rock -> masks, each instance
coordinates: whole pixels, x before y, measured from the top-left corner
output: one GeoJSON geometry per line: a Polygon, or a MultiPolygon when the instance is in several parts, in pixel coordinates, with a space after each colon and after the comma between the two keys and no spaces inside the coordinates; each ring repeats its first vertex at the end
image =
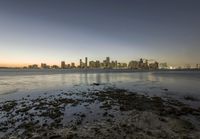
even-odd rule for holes
{"type": "Polygon", "coordinates": [[[61,135],[53,135],[48,138],[50,139],[60,139],[61,137],[61,135]]]}
{"type": "Polygon", "coordinates": [[[166,88],[162,89],[165,91],[168,91],[168,89],[166,88]]]}
{"type": "Polygon", "coordinates": [[[10,136],[9,139],[16,139],[18,138],[14,136],[10,136]]]}
{"type": "Polygon", "coordinates": [[[17,104],[16,101],[7,101],[9,102],[4,102],[6,103],[2,106],[2,110],[8,112],[14,108],[17,104]]]}
{"type": "Polygon", "coordinates": [[[66,137],[66,139],[73,139],[73,138],[75,135],[73,133],[69,132],[66,137]]]}
{"type": "Polygon", "coordinates": [[[108,112],[104,112],[103,115],[104,117],[108,115],[108,112]]]}
{"type": "Polygon", "coordinates": [[[107,115],[112,118],[114,118],[114,115],[112,114],[107,115]]]}
{"type": "Polygon", "coordinates": [[[97,86],[101,85],[98,83],[93,83],[92,85],[97,86]]]}
{"type": "Polygon", "coordinates": [[[41,136],[37,134],[35,135],[34,135],[30,138],[33,139],[41,139],[41,136]]]}
{"type": "Polygon", "coordinates": [[[87,116],[85,114],[82,114],[79,116],[83,118],[87,116]]]}
{"type": "Polygon", "coordinates": [[[193,101],[198,101],[198,99],[191,96],[184,96],[185,101],[186,100],[193,101]]]}

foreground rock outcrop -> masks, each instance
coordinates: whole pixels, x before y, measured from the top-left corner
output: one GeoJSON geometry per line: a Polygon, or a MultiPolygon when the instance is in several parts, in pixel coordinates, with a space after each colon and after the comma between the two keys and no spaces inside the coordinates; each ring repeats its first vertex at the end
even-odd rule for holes
{"type": "Polygon", "coordinates": [[[200,109],[193,108],[176,100],[168,98],[152,97],[146,96],[133,92],[122,89],[114,88],[106,88],[102,90],[88,90],[88,92],[72,93],[62,91],[57,95],[43,96],[33,99],[28,96],[19,100],[8,101],[0,103],[0,134],[2,139],[13,138],[25,139],[23,138],[37,139],[41,138],[48,139],[60,139],[96,138],[121,139],[125,138],[142,139],[149,139],[166,138],[175,139],[179,138],[182,139],[189,138],[196,139],[200,137],[200,109]]]}

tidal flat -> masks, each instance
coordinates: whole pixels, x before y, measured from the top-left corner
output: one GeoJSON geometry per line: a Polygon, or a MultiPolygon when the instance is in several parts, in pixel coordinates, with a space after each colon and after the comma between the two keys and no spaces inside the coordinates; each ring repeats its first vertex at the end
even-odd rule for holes
{"type": "MultiPolygon", "coordinates": [[[[167,97],[150,96],[113,86],[105,86],[98,83],[93,83],[91,88],[86,91],[81,91],[77,92],[60,90],[55,94],[48,95],[44,93],[43,95],[36,97],[32,97],[29,95],[20,99],[4,101],[0,102],[0,137],[3,139],[78,139],[91,139],[95,138],[116,139],[159,139],[163,138],[170,139],[183,139],[187,138],[196,139],[200,137],[200,107],[193,107],[173,98],[167,97]],[[96,89],[95,86],[102,86],[101,89],[96,89]]],[[[190,101],[200,101],[186,95],[185,100],[190,101]]],[[[169,91],[166,88],[165,91],[169,91]]]]}

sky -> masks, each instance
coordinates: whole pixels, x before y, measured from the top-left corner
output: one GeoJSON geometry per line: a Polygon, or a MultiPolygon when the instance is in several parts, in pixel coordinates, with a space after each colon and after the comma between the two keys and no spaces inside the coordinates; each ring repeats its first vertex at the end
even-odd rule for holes
{"type": "Polygon", "coordinates": [[[23,66],[29,64],[39,64],[42,62],[49,64],[59,64],[63,59],[67,63],[75,62],[78,63],[79,59],[87,56],[89,60],[104,60],[108,55],[111,59],[123,62],[127,62],[131,60],[139,60],[139,58],[152,59],[162,62],[167,62],[169,65],[180,66],[187,64],[200,64],[200,1],[198,0],[0,0],[0,66],[23,66]]]}

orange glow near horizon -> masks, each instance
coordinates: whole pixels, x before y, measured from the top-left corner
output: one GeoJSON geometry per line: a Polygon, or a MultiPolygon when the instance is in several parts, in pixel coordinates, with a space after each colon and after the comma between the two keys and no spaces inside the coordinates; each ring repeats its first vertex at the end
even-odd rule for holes
{"type": "MultiPolygon", "coordinates": [[[[35,63],[18,63],[20,64],[16,63],[0,63],[0,67],[27,67],[29,65],[37,64],[40,68],[41,63],[46,63],[44,62],[37,63],[39,62],[35,63]]],[[[54,65],[60,66],[60,63],[56,62],[58,63],[48,62],[50,63],[47,62],[46,64],[51,66],[54,65]]],[[[76,62],[75,62],[74,62],[76,66],[80,64],[76,62]]],[[[71,62],[69,63],[65,63],[67,64],[71,64],[71,62]]]]}

